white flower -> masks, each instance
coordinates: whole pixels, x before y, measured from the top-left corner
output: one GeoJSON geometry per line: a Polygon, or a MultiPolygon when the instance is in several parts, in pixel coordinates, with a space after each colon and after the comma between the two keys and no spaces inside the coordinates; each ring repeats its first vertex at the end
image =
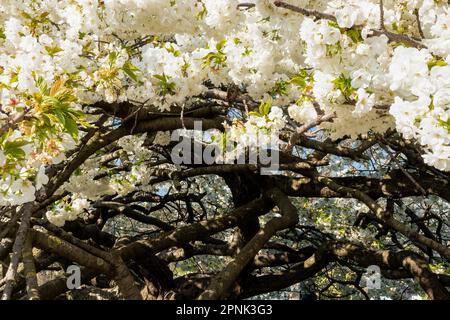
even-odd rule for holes
{"type": "Polygon", "coordinates": [[[450,104],[450,89],[448,88],[442,88],[436,92],[433,98],[433,105],[436,107],[448,107],[450,104]]]}
{"type": "Polygon", "coordinates": [[[367,88],[370,84],[370,82],[372,77],[371,75],[367,70],[363,69],[358,69],[351,73],[352,82],[351,83],[352,87],[357,89],[360,88],[367,88]]]}
{"type": "Polygon", "coordinates": [[[422,78],[428,78],[428,62],[431,58],[431,56],[425,49],[419,50],[415,48],[407,48],[400,46],[395,49],[392,61],[389,67],[389,74],[391,81],[390,89],[394,91],[407,92],[418,81],[422,78]]]}
{"type": "Polygon", "coordinates": [[[265,127],[266,125],[266,121],[265,117],[261,116],[262,117],[255,117],[253,120],[256,126],[260,128],[265,127]]]}
{"type": "Polygon", "coordinates": [[[314,75],[314,96],[318,99],[322,99],[327,100],[333,90],[334,86],[332,82],[335,78],[334,76],[320,71],[316,71],[314,75]]]}
{"type": "Polygon", "coordinates": [[[51,211],[47,211],[46,213],[46,217],[48,221],[56,226],[61,227],[63,227],[65,223],[65,219],[63,215],[55,213],[51,211]]]}
{"type": "Polygon", "coordinates": [[[37,50],[39,50],[39,46],[37,40],[37,39],[30,35],[26,36],[21,38],[20,47],[25,50],[25,51],[30,52],[37,50]]]}
{"type": "Polygon", "coordinates": [[[18,19],[14,17],[12,17],[5,21],[4,27],[5,26],[4,34],[5,32],[6,37],[10,42],[15,44],[17,43],[19,38],[19,34],[23,32],[24,31],[24,27],[21,20],[18,19]]]}
{"type": "Polygon", "coordinates": [[[61,143],[60,141],[62,149],[66,151],[73,149],[77,146],[77,143],[70,134],[63,134],[62,136],[61,143]]]}
{"type": "Polygon", "coordinates": [[[424,154],[423,156],[425,163],[438,169],[444,171],[450,171],[450,147],[448,146],[446,147],[438,148],[437,150],[433,150],[433,152],[424,154]]]}
{"type": "Polygon", "coordinates": [[[313,120],[317,118],[317,113],[312,102],[308,101],[304,101],[301,105],[292,105],[288,108],[288,112],[290,117],[297,122],[301,124],[306,123],[313,120]]]}
{"type": "Polygon", "coordinates": [[[109,103],[113,103],[117,98],[117,96],[114,90],[113,89],[108,87],[104,92],[106,101],[109,103]]]}
{"type": "Polygon", "coordinates": [[[303,22],[302,23],[300,30],[300,35],[303,40],[309,43],[313,42],[320,41],[320,38],[317,32],[317,25],[315,21],[310,18],[305,18],[303,22]]]}
{"type": "Polygon", "coordinates": [[[421,134],[420,141],[422,145],[426,145],[434,149],[438,146],[444,145],[450,142],[450,136],[448,132],[447,128],[441,127],[437,121],[437,120],[431,117],[425,117],[420,123],[421,134]]]}
{"type": "Polygon", "coordinates": [[[343,28],[351,28],[355,23],[358,17],[358,10],[355,10],[355,8],[351,6],[346,6],[336,12],[336,17],[338,25],[343,28]]]}
{"type": "Polygon", "coordinates": [[[89,201],[86,199],[82,199],[78,198],[74,200],[73,199],[71,206],[72,206],[72,210],[77,213],[77,214],[82,212],[89,207],[89,201]]]}
{"type": "Polygon", "coordinates": [[[36,190],[35,188],[30,181],[18,179],[14,181],[11,187],[11,191],[15,193],[11,196],[11,200],[13,204],[19,205],[25,203],[30,202],[35,200],[35,194],[36,190]]]}
{"type": "Polygon", "coordinates": [[[52,164],[58,164],[65,160],[66,158],[65,154],[63,153],[65,152],[59,152],[57,155],[57,156],[51,158],[52,164]]]}
{"type": "Polygon", "coordinates": [[[373,105],[374,107],[375,101],[375,96],[376,95],[367,93],[365,89],[361,88],[357,90],[358,99],[355,108],[353,112],[354,115],[359,116],[372,110],[373,105]]]}
{"type": "Polygon", "coordinates": [[[268,118],[273,121],[277,119],[279,119],[283,118],[283,113],[282,109],[276,106],[272,106],[269,113],[268,118]]]}
{"type": "Polygon", "coordinates": [[[329,26],[327,22],[324,23],[323,22],[319,28],[319,32],[322,34],[323,38],[323,42],[328,45],[335,45],[340,40],[341,34],[339,30],[339,29],[329,26]]]}
{"type": "Polygon", "coordinates": [[[42,187],[42,186],[47,184],[49,180],[49,179],[45,173],[45,166],[41,165],[37,173],[36,178],[35,184],[36,186],[36,190],[40,190],[42,187]]]}
{"type": "Polygon", "coordinates": [[[49,46],[53,43],[53,39],[46,34],[41,34],[43,35],[40,35],[38,40],[40,44],[45,46],[49,46]]]}

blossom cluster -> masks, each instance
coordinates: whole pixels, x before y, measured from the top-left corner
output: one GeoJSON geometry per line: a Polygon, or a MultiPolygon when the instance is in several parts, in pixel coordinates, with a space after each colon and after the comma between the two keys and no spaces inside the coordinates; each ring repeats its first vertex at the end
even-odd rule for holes
{"type": "MultiPolygon", "coordinates": [[[[380,30],[380,9],[378,0],[291,0],[289,4],[323,13],[336,19],[315,19],[275,6],[271,0],[254,1],[254,6],[243,9],[238,0],[2,0],[0,6],[0,127],[19,117],[19,122],[0,134],[0,206],[20,204],[34,200],[36,191],[47,183],[46,168],[65,160],[66,152],[74,148],[84,133],[79,128],[92,126],[97,118],[86,114],[90,105],[100,101],[111,103],[126,101],[155,106],[165,112],[206,91],[211,86],[235,85],[256,101],[272,101],[274,107],[265,114],[248,114],[245,123],[233,123],[229,138],[251,146],[255,130],[265,131],[268,137],[278,134],[289,121],[301,125],[316,118],[319,109],[325,113],[335,112],[337,116],[333,122],[319,125],[334,139],[346,136],[357,137],[370,131],[382,133],[395,128],[407,139],[413,139],[423,146],[424,159],[426,163],[441,170],[450,171],[449,69],[450,41],[448,3],[440,0],[383,0],[383,22],[385,30],[414,39],[422,45],[416,49],[407,42],[394,40],[381,32],[374,35],[373,29],[380,30]]],[[[81,191],[88,179],[90,185],[101,184],[102,180],[91,180],[98,170],[95,163],[87,171],[93,175],[76,176],[64,187],[76,192],[81,191]]],[[[92,187],[92,193],[113,192],[105,187],[92,187]]]]}
{"type": "Polygon", "coordinates": [[[55,225],[60,227],[64,226],[66,221],[73,221],[80,217],[80,215],[89,207],[89,203],[86,199],[80,198],[76,198],[70,204],[65,201],[60,201],[50,210],[46,212],[46,217],[48,221],[55,225]]]}
{"type": "Polygon", "coordinates": [[[226,163],[235,161],[239,159],[244,159],[248,156],[253,157],[257,157],[262,149],[279,149],[283,143],[280,139],[281,130],[286,126],[286,118],[283,113],[282,109],[276,106],[271,106],[271,102],[261,103],[258,111],[250,112],[246,122],[238,120],[233,121],[232,125],[226,127],[224,132],[215,137],[213,143],[219,146],[222,155],[217,160],[222,161],[226,163]]]}

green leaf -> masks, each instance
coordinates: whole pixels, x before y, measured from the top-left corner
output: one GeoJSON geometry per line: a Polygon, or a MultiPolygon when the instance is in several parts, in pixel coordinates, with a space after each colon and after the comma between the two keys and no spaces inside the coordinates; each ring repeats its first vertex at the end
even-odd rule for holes
{"type": "Polygon", "coordinates": [[[156,74],[152,76],[160,81],[156,84],[159,86],[159,90],[158,94],[161,96],[164,96],[168,94],[171,95],[175,94],[176,86],[175,82],[170,82],[170,77],[164,74],[158,75],[160,74],[156,74]]]}
{"type": "Polygon", "coordinates": [[[154,75],[153,76],[153,77],[161,81],[166,81],[166,79],[167,79],[165,75],[162,75],[156,74],[154,75]]]}
{"type": "Polygon", "coordinates": [[[170,46],[167,48],[165,49],[170,53],[172,53],[175,57],[179,57],[181,54],[182,53],[178,50],[175,50],[175,49],[171,43],[170,46]]]}
{"type": "Polygon", "coordinates": [[[271,109],[272,101],[270,100],[266,102],[262,101],[259,107],[259,111],[258,116],[264,116],[269,114],[271,109]]]}
{"type": "Polygon", "coordinates": [[[24,18],[26,19],[33,20],[33,17],[32,19],[31,15],[24,11],[20,11],[20,15],[24,18]]]}
{"type": "Polygon", "coordinates": [[[278,95],[283,96],[287,95],[288,91],[288,86],[289,82],[284,80],[280,80],[276,81],[273,89],[272,90],[272,95],[278,95]]]}
{"type": "Polygon", "coordinates": [[[347,30],[345,33],[351,38],[353,42],[358,43],[363,41],[362,34],[361,35],[361,30],[358,28],[355,27],[351,29],[347,29],[347,30]]]}
{"type": "Polygon", "coordinates": [[[361,29],[359,27],[345,28],[341,28],[336,21],[329,21],[328,24],[331,28],[332,27],[339,29],[342,34],[346,34],[353,42],[358,43],[363,41],[361,29]]]}
{"type": "Polygon", "coordinates": [[[60,107],[64,106],[60,100],[55,97],[51,96],[44,96],[43,101],[45,103],[57,108],[62,108],[60,107]]]}
{"type": "Polygon", "coordinates": [[[78,139],[79,129],[78,131],[78,126],[76,122],[76,121],[69,117],[67,117],[65,122],[64,127],[66,130],[75,140],[78,139]]]}
{"type": "Polygon", "coordinates": [[[47,18],[49,14],[49,12],[45,12],[40,15],[40,19],[43,20],[47,18]]]}
{"type": "Polygon", "coordinates": [[[190,64],[185,61],[184,60],[184,64],[181,67],[181,71],[184,77],[187,77],[188,76],[188,72],[187,71],[190,66],[190,64]]]}
{"type": "Polygon", "coordinates": [[[222,40],[216,44],[216,48],[218,52],[221,52],[225,46],[226,42],[226,40],[224,39],[222,40]]]}
{"type": "Polygon", "coordinates": [[[202,63],[202,68],[209,67],[207,66],[212,67],[217,70],[218,69],[226,66],[227,57],[223,51],[222,51],[226,43],[226,40],[221,40],[220,42],[216,44],[216,48],[217,52],[210,52],[202,58],[203,62],[202,63]]]}
{"type": "Polygon", "coordinates": [[[208,12],[206,7],[204,3],[200,0],[200,2],[202,6],[202,10],[197,14],[197,18],[200,20],[203,20],[207,14],[208,12]]]}
{"type": "Polygon", "coordinates": [[[434,67],[436,66],[441,67],[448,66],[448,63],[445,61],[441,59],[433,59],[428,62],[428,69],[430,70],[434,67]]]}
{"type": "Polygon", "coordinates": [[[6,155],[11,158],[17,159],[21,159],[26,156],[25,155],[25,151],[21,148],[28,144],[30,143],[20,138],[13,141],[5,141],[3,144],[3,150],[6,155]]]}
{"type": "Polygon", "coordinates": [[[64,113],[58,109],[56,109],[53,111],[55,116],[58,118],[59,122],[64,126],[66,125],[66,118],[64,113]]]}
{"type": "Polygon", "coordinates": [[[136,74],[136,72],[141,71],[137,67],[133,65],[130,61],[126,61],[122,68],[122,69],[128,77],[132,79],[133,81],[138,82],[138,77],[136,74]]]}
{"type": "Polygon", "coordinates": [[[312,76],[307,70],[301,69],[298,73],[291,78],[289,82],[292,84],[296,85],[301,91],[305,90],[305,89],[310,82],[313,81],[313,77],[312,76]]]}
{"type": "Polygon", "coordinates": [[[331,82],[334,84],[335,89],[337,89],[341,91],[344,96],[348,99],[349,99],[351,95],[356,90],[352,87],[351,82],[352,78],[347,77],[343,74],[341,74],[338,78],[331,82]]]}
{"type": "Polygon", "coordinates": [[[270,112],[271,106],[271,102],[269,102],[264,105],[263,113],[264,115],[268,115],[270,112]]]}
{"type": "Polygon", "coordinates": [[[78,35],[79,40],[81,40],[88,34],[84,32],[83,32],[79,32],[78,35]]]}
{"type": "Polygon", "coordinates": [[[340,28],[337,22],[335,21],[328,21],[328,25],[331,27],[333,27],[339,29],[340,29],[340,28]]]}
{"type": "Polygon", "coordinates": [[[10,83],[8,84],[11,84],[17,82],[18,82],[18,78],[19,72],[16,72],[12,73],[10,80],[10,83]]]}
{"type": "Polygon", "coordinates": [[[242,54],[242,56],[245,56],[243,57],[251,55],[253,52],[253,50],[248,47],[245,47],[245,50],[242,54]]]}
{"type": "Polygon", "coordinates": [[[226,150],[227,142],[227,134],[225,133],[221,133],[220,136],[220,147],[222,151],[225,151],[226,150]]]}
{"type": "Polygon", "coordinates": [[[45,48],[48,53],[51,57],[53,57],[58,53],[64,50],[56,46],[52,47],[48,46],[45,46],[45,48]]]}
{"type": "Polygon", "coordinates": [[[36,85],[40,91],[43,95],[48,95],[50,90],[49,90],[48,86],[43,77],[39,76],[36,81],[36,85]]]}
{"type": "Polygon", "coordinates": [[[328,44],[324,47],[326,47],[326,56],[330,57],[338,54],[342,52],[342,48],[340,43],[339,42],[334,45],[328,45],[328,44]]]}
{"type": "Polygon", "coordinates": [[[109,55],[109,61],[111,65],[115,64],[115,63],[117,59],[117,53],[115,52],[111,52],[109,55]]]}
{"type": "Polygon", "coordinates": [[[446,120],[448,121],[438,120],[439,126],[441,126],[447,129],[447,130],[450,135],[450,119],[446,120]]]}

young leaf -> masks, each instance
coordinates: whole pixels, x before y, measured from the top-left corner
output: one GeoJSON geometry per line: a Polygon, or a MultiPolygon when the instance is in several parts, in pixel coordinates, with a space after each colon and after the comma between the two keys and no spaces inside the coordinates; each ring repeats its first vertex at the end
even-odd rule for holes
{"type": "Polygon", "coordinates": [[[136,72],[141,71],[137,67],[133,65],[130,61],[126,61],[122,68],[122,69],[128,77],[132,79],[133,81],[138,82],[138,77],[136,74],[136,72]]]}
{"type": "Polygon", "coordinates": [[[64,127],[66,130],[75,140],[79,138],[78,137],[79,132],[77,123],[71,118],[69,117],[66,119],[64,127]]]}

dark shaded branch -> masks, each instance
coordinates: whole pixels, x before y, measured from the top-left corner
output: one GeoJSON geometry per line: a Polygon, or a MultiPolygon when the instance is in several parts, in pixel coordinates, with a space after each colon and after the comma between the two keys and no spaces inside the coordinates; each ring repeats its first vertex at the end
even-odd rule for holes
{"type": "Polygon", "coordinates": [[[32,213],[33,213],[34,205],[33,203],[25,203],[22,207],[16,214],[20,215],[22,219],[18,230],[16,236],[12,250],[12,255],[11,262],[8,269],[5,277],[6,281],[4,292],[3,290],[2,300],[10,300],[12,292],[17,273],[17,269],[22,252],[30,225],[30,221],[32,213]]]}
{"type": "Polygon", "coordinates": [[[294,226],[298,221],[297,209],[292,205],[287,196],[277,189],[273,189],[268,191],[267,195],[273,200],[280,210],[282,216],[270,220],[242,249],[237,255],[212,281],[204,292],[199,296],[198,300],[211,300],[225,298],[230,288],[241,272],[270,238],[278,231],[294,226]]]}
{"type": "Polygon", "coordinates": [[[24,268],[25,277],[26,281],[26,288],[28,295],[29,300],[38,300],[40,299],[39,295],[37,278],[35,265],[34,262],[32,250],[32,241],[31,236],[27,236],[22,252],[22,256],[24,268]]]}

